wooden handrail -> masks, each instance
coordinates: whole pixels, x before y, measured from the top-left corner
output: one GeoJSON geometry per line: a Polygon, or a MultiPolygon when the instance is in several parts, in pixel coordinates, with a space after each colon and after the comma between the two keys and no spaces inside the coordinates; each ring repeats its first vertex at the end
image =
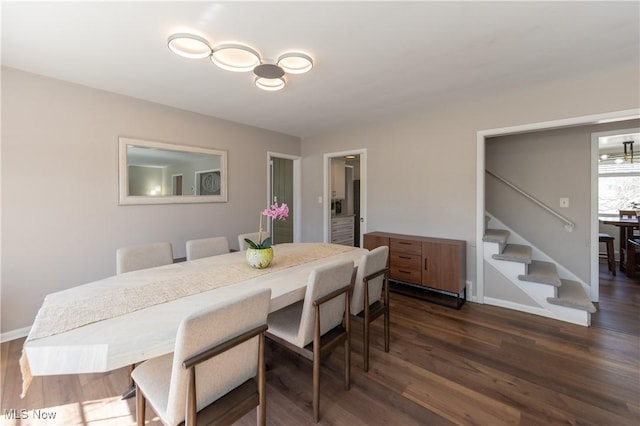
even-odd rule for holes
{"type": "Polygon", "coordinates": [[[548,206],[504,178],[493,172],[487,169],[486,168],[485,172],[490,175],[494,177],[531,201],[535,204],[542,208],[565,223],[564,227],[567,232],[571,232],[575,229],[575,224],[571,221],[565,217],[555,211],[548,206]]]}

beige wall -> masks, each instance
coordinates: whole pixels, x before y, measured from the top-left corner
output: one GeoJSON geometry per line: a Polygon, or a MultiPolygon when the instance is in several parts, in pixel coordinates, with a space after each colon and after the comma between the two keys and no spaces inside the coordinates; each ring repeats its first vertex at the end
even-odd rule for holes
{"type": "Polygon", "coordinates": [[[237,247],[237,233],[254,231],[259,213],[266,203],[267,151],[298,155],[300,150],[299,138],[188,112],[10,69],[2,68],[2,233],[1,332],[30,326],[46,294],[115,274],[115,250],[121,246],[169,240],[173,245],[175,257],[185,256],[185,240],[207,236],[227,236],[232,247],[237,247]],[[229,203],[137,206],[118,206],[118,137],[122,136],[228,150],[229,203]]]}
{"type": "Polygon", "coordinates": [[[2,333],[30,325],[46,294],[114,274],[116,247],[155,241],[172,241],[176,257],[184,255],[184,241],[204,235],[227,235],[234,247],[236,234],[254,228],[255,216],[266,201],[266,151],[302,155],[303,187],[302,241],[322,241],[322,205],[316,202],[323,189],[323,153],[367,148],[368,200],[367,229],[467,240],[467,277],[475,282],[476,133],[480,130],[560,119],[640,107],[640,84],[637,69],[623,69],[604,74],[589,75],[472,102],[443,104],[382,122],[359,124],[353,128],[303,140],[301,149],[297,138],[3,68],[2,90],[2,333]],[[224,149],[229,151],[229,202],[220,204],[148,206],[117,206],[117,139],[118,135],[224,149]]]}
{"type": "Polygon", "coordinates": [[[475,283],[476,259],[475,247],[476,177],[476,140],[478,131],[629,109],[639,107],[640,79],[637,68],[616,70],[605,74],[577,76],[571,80],[537,87],[530,87],[504,95],[463,103],[445,104],[379,123],[372,123],[352,129],[302,140],[304,209],[303,236],[306,240],[321,240],[323,227],[322,206],[316,202],[322,193],[323,153],[367,148],[367,213],[365,225],[368,231],[386,231],[466,240],[468,244],[467,261],[467,279],[475,283]]]}

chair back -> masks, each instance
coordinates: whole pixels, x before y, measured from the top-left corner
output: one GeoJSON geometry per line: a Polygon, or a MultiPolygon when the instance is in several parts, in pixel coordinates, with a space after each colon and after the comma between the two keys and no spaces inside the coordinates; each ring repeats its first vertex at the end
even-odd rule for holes
{"type": "MultiPolygon", "coordinates": [[[[245,237],[257,244],[261,244],[261,241],[258,241],[259,237],[259,232],[250,233],[242,234],[238,235],[239,250],[241,251],[249,249],[249,245],[245,241],[245,237]]],[[[261,234],[262,241],[267,238],[270,237],[270,233],[265,231],[264,230],[261,234]]]]}
{"type": "Polygon", "coordinates": [[[158,243],[125,247],[117,249],[116,256],[116,270],[117,274],[155,267],[173,263],[172,243],[164,242],[158,243]]]}
{"type": "Polygon", "coordinates": [[[227,236],[213,237],[186,241],[186,248],[187,260],[192,260],[207,257],[228,253],[229,253],[229,242],[227,236]]]}
{"type": "MultiPolygon", "coordinates": [[[[182,367],[182,363],[191,356],[226,340],[266,323],[269,308],[271,289],[261,289],[251,291],[196,312],[184,319],[179,326],[176,339],[166,415],[168,424],[178,424],[185,419],[186,395],[188,384],[188,370],[182,367]]],[[[197,412],[212,403],[246,381],[256,376],[258,363],[258,353],[259,337],[257,336],[196,366],[196,406],[197,412]]]]}
{"type": "MultiPolygon", "coordinates": [[[[351,314],[356,315],[364,310],[364,295],[365,287],[364,278],[387,267],[387,262],[389,251],[389,246],[380,246],[365,254],[360,261],[357,272],[350,306],[351,314]]],[[[372,304],[381,299],[384,277],[385,276],[381,275],[369,281],[368,285],[369,293],[369,304],[372,304]]]]}
{"type": "Polygon", "coordinates": [[[619,217],[623,219],[637,218],[637,211],[635,210],[619,210],[619,217]]]}
{"type": "MultiPolygon", "coordinates": [[[[345,286],[350,285],[355,264],[350,260],[344,261],[338,261],[316,268],[309,277],[302,309],[300,324],[295,344],[301,348],[313,341],[314,336],[314,330],[315,314],[313,302],[345,286]]],[[[320,332],[323,335],[343,322],[345,308],[345,297],[337,297],[321,305],[320,311],[320,332]]]]}

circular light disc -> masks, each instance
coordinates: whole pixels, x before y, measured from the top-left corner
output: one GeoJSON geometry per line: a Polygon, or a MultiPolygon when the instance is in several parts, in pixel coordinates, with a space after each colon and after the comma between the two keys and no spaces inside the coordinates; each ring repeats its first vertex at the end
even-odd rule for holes
{"type": "Polygon", "coordinates": [[[205,39],[196,35],[184,33],[179,33],[170,36],[168,40],[168,46],[171,51],[180,56],[193,59],[205,58],[211,55],[211,48],[205,39]]]}
{"type": "Polygon", "coordinates": [[[261,64],[254,68],[254,73],[259,77],[267,79],[272,79],[279,78],[284,76],[285,72],[282,68],[276,65],[272,64],[261,64]]]}
{"type": "Polygon", "coordinates": [[[280,56],[278,60],[277,64],[285,70],[285,72],[293,74],[300,74],[305,73],[312,69],[313,65],[313,61],[311,57],[305,54],[297,52],[293,52],[289,53],[286,53],[280,56]]]}
{"type": "Polygon", "coordinates": [[[253,70],[256,66],[260,64],[260,57],[256,51],[247,46],[236,44],[226,44],[215,48],[211,56],[211,61],[216,65],[225,70],[237,72],[245,72],[253,70]]]}

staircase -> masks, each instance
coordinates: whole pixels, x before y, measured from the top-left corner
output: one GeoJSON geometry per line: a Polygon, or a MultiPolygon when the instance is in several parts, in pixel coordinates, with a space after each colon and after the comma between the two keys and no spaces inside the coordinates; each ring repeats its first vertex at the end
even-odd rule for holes
{"type": "MultiPolygon", "coordinates": [[[[488,226],[490,217],[487,217],[483,241],[484,247],[484,260],[491,265],[512,283],[525,293],[539,306],[535,308],[535,313],[551,318],[585,326],[590,326],[590,315],[597,310],[591,302],[583,285],[575,280],[561,277],[558,272],[558,267],[549,259],[534,259],[534,251],[530,245],[517,243],[510,243],[511,231],[504,229],[493,229],[488,226]]],[[[492,223],[503,225],[493,218],[492,223]]],[[[543,257],[541,253],[536,253],[539,257],[543,257]]]]}

